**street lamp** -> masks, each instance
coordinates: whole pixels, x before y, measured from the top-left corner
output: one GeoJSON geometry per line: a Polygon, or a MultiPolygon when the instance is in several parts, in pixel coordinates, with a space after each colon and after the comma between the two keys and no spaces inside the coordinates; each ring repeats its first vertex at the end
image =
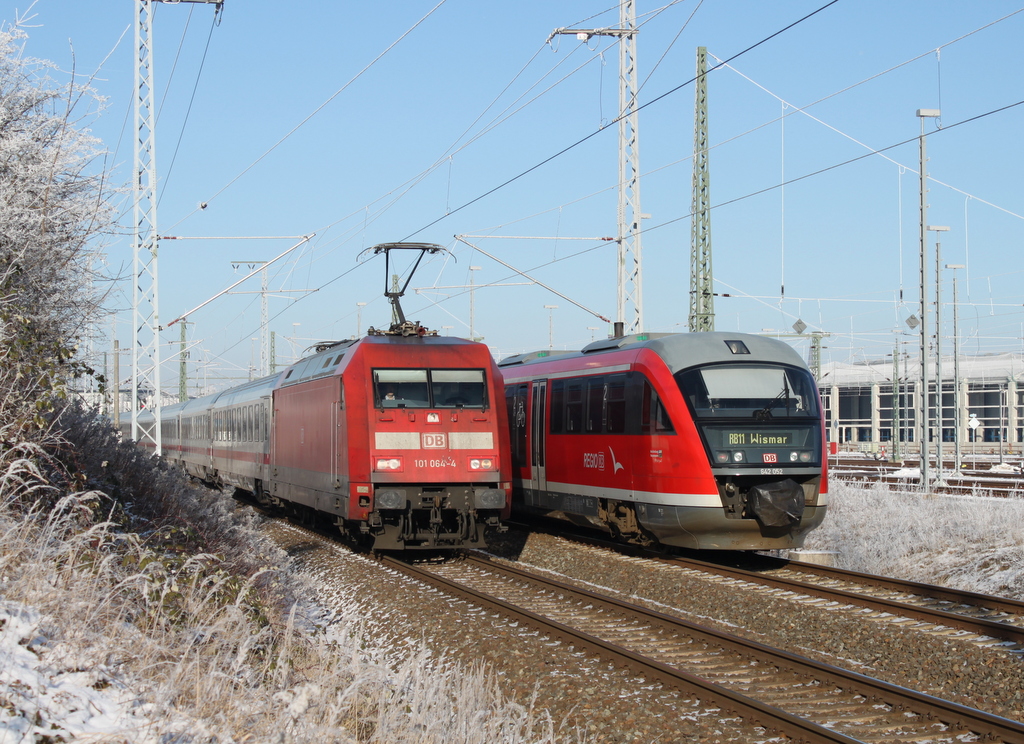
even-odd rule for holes
{"type": "Polygon", "coordinates": [[[595,334],[598,329],[599,331],[599,327],[586,327],[588,328],[586,329],[591,331],[591,341],[595,341],[595,334]]]}
{"type": "Polygon", "coordinates": [[[919,145],[920,165],[919,169],[920,181],[919,193],[920,199],[920,323],[921,415],[922,436],[920,446],[920,456],[921,486],[922,490],[927,490],[929,482],[928,467],[928,444],[929,422],[928,391],[929,384],[927,362],[928,349],[927,316],[927,245],[926,241],[927,211],[926,194],[927,190],[926,159],[926,142],[924,126],[924,118],[938,118],[941,112],[937,109],[917,109],[916,116],[921,119],[919,145]]]}
{"type": "Polygon", "coordinates": [[[959,368],[960,356],[958,322],[958,304],[957,275],[956,270],[965,268],[965,265],[953,264],[946,264],[944,268],[954,270],[953,277],[953,324],[954,346],[954,463],[955,471],[959,474],[962,466],[961,445],[960,396],[960,373],[959,368]]]}
{"type": "Polygon", "coordinates": [[[949,226],[927,226],[927,230],[936,232],[935,280],[936,284],[935,294],[936,298],[936,419],[937,439],[937,481],[941,485],[943,468],[942,462],[943,452],[943,387],[942,364],[942,337],[943,333],[941,315],[941,246],[938,233],[950,231],[949,226]]]}
{"type": "Polygon", "coordinates": [[[544,305],[544,308],[549,310],[549,350],[553,348],[553,310],[558,309],[558,305],[544,305]]]}
{"type": "Polygon", "coordinates": [[[357,328],[356,339],[361,338],[361,318],[362,308],[368,304],[365,302],[357,302],[357,328]]]}
{"type": "Polygon", "coordinates": [[[474,277],[473,272],[480,270],[483,267],[477,266],[470,266],[470,285],[469,289],[470,299],[470,315],[469,320],[470,340],[475,341],[480,340],[475,337],[474,322],[475,309],[474,302],[474,277]]]}

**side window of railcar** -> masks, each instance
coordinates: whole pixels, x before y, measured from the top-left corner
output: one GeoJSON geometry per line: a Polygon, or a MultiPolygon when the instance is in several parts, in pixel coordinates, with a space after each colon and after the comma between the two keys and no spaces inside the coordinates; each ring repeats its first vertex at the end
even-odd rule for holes
{"type": "Polygon", "coordinates": [[[528,385],[524,384],[510,385],[505,388],[507,413],[511,431],[511,439],[512,461],[513,467],[526,467],[526,445],[527,441],[526,410],[528,385]]]}
{"type": "Polygon", "coordinates": [[[621,434],[626,432],[626,378],[624,374],[617,374],[608,376],[605,386],[605,432],[613,434],[621,434]]]}
{"type": "Polygon", "coordinates": [[[569,380],[566,382],[565,429],[566,433],[582,433],[584,417],[584,391],[583,382],[579,380],[569,380]]]}
{"type": "Polygon", "coordinates": [[[649,382],[645,380],[643,384],[643,400],[641,408],[641,430],[644,434],[661,433],[674,433],[674,428],[662,401],[649,382]]]}
{"type": "Polygon", "coordinates": [[[586,396],[587,400],[586,433],[601,433],[604,411],[604,377],[591,377],[586,379],[587,391],[586,396]]]}
{"type": "Polygon", "coordinates": [[[560,434],[564,432],[565,410],[565,380],[552,380],[550,384],[549,432],[553,434],[560,434]]]}

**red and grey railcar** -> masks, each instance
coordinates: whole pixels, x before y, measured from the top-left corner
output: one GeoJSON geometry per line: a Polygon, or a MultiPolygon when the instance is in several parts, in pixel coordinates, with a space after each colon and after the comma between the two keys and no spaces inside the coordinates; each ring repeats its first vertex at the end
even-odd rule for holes
{"type": "MultiPolygon", "coordinates": [[[[507,423],[502,402],[501,377],[486,346],[457,338],[442,337],[408,323],[403,333],[376,332],[363,338],[327,346],[278,374],[253,381],[220,393],[161,408],[161,437],[165,458],[206,482],[234,487],[250,493],[262,503],[283,508],[303,517],[326,516],[345,534],[377,549],[441,549],[482,545],[486,529],[498,529],[509,510],[511,486],[507,423]]],[[[154,426],[153,414],[141,413],[138,420],[142,427],[154,426]]],[[[130,437],[130,416],[122,416],[122,429],[130,437]]]]}
{"type": "Polygon", "coordinates": [[[713,332],[685,334],[642,334],[597,341],[578,352],[538,352],[511,357],[499,363],[504,379],[513,461],[513,508],[599,528],[627,541],[698,549],[759,550],[801,547],[806,534],[824,519],[827,501],[827,479],[823,421],[817,388],[809,369],[791,347],[776,340],[748,334],[713,332]]]}

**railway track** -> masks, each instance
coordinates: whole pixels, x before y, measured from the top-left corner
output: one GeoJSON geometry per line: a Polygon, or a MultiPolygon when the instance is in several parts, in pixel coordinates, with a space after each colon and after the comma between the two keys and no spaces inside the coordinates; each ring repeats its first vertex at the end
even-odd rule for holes
{"type": "Polygon", "coordinates": [[[989,741],[1024,744],[1024,725],[1019,723],[852,672],[568,584],[471,555],[466,560],[441,564],[411,565],[385,558],[389,566],[479,605],[517,619],[576,648],[600,655],[653,681],[686,690],[755,724],[796,740],[814,742],[912,741],[935,742],[989,741]]]}
{"type": "MultiPolygon", "coordinates": [[[[1024,601],[992,596],[966,591],[756,554],[728,553],[718,562],[690,557],[679,553],[667,556],[658,551],[627,545],[591,535],[568,534],[561,528],[550,533],[561,538],[604,548],[645,561],[653,561],[730,581],[762,586],[798,597],[815,597],[824,602],[873,614],[867,616],[905,625],[908,619],[918,621],[916,630],[941,634],[958,631],[962,640],[972,640],[982,645],[999,642],[1008,650],[1024,654],[1024,601]]],[[[532,523],[528,529],[544,529],[532,523]]]]}

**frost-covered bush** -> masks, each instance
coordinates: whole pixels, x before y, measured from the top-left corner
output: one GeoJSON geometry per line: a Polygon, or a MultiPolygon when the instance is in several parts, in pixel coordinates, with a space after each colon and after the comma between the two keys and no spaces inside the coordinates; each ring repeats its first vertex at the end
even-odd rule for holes
{"type": "Polygon", "coordinates": [[[50,76],[56,72],[52,64],[23,56],[24,34],[19,28],[0,28],[0,450],[10,447],[44,427],[55,398],[63,397],[66,380],[86,370],[74,361],[76,341],[99,313],[98,288],[92,268],[100,237],[111,231],[112,215],[98,141],[87,132],[87,119],[95,114],[99,102],[87,86],[73,80],[59,84],[50,76]]]}

